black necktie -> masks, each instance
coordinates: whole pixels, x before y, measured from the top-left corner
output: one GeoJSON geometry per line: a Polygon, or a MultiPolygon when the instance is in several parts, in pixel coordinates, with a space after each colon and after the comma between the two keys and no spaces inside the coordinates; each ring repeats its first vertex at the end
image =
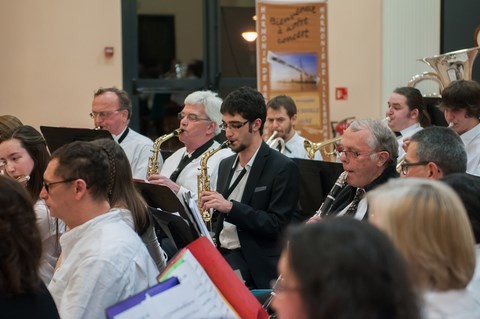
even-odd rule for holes
{"type": "Polygon", "coordinates": [[[355,195],[350,205],[345,214],[347,216],[354,216],[357,211],[358,205],[361,199],[364,197],[365,191],[363,188],[357,188],[355,195]]]}
{"type": "Polygon", "coordinates": [[[189,156],[186,153],[179,163],[175,171],[171,174],[170,179],[175,183],[179,175],[186,166],[192,161],[197,158],[210,148],[213,144],[214,140],[212,139],[200,147],[198,148],[189,156]]]}

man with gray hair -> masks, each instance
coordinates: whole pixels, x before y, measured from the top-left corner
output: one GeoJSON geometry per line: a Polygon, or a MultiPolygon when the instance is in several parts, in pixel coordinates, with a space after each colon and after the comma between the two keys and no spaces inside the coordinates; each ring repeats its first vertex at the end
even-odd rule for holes
{"type": "MultiPolygon", "coordinates": [[[[213,139],[220,131],[221,116],[220,109],[222,101],[216,94],[210,91],[197,91],[190,94],[185,98],[183,110],[178,115],[180,122],[179,128],[182,129],[182,133],[177,137],[185,146],[181,148],[167,158],[159,174],[155,174],[148,177],[150,183],[167,186],[182,200],[184,194],[189,191],[196,197],[197,189],[197,176],[200,172],[199,171],[201,155],[210,150],[217,148],[220,144],[213,139]]],[[[217,168],[220,161],[224,158],[233,154],[229,148],[217,152],[208,159],[208,171],[212,180],[216,180],[217,168]]]]}
{"type": "Polygon", "coordinates": [[[405,160],[401,164],[401,177],[417,177],[435,179],[439,179],[446,175],[454,173],[465,173],[467,165],[467,155],[465,146],[458,134],[450,128],[434,126],[426,128],[416,133],[412,136],[406,152],[405,160]]]}
{"type": "MultiPolygon", "coordinates": [[[[364,196],[365,193],[384,183],[391,178],[399,177],[396,171],[396,163],[398,155],[398,146],[396,138],[393,132],[379,120],[367,119],[356,120],[347,128],[337,149],[344,170],[347,175],[346,180],[346,186],[342,188],[332,204],[327,210],[323,212],[322,216],[335,215],[344,215],[351,216],[357,219],[364,219],[368,218],[367,207],[367,202],[364,196]]],[[[315,216],[310,219],[311,222],[321,219],[315,216]]]]}

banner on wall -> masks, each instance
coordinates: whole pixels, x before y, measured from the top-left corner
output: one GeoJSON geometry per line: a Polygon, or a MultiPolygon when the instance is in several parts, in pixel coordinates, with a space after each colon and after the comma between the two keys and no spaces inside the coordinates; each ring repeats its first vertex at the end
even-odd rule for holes
{"type": "Polygon", "coordinates": [[[267,101],[277,95],[287,95],[293,98],[297,107],[297,123],[295,128],[302,136],[315,142],[330,138],[328,71],[327,10],[327,0],[308,1],[257,0],[256,6],[257,24],[257,80],[258,90],[263,94],[267,101]]]}

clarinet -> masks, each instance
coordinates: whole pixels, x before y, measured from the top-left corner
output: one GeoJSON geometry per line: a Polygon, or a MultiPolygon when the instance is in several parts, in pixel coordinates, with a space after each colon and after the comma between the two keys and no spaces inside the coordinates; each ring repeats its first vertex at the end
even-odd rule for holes
{"type": "Polygon", "coordinates": [[[325,199],[318,210],[314,215],[314,216],[318,216],[323,217],[327,216],[336,198],[341,189],[345,186],[346,182],[347,174],[349,174],[345,171],[340,174],[340,175],[333,186],[325,199]]]}
{"type": "MultiPolygon", "coordinates": [[[[345,185],[348,172],[345,171],[340,174],[324,201],[320,207],[314,215],[315,216],[319,216],[323,217],[327,215],[331,207],[334,202],[336,197],[340,191],[345,185]]],[[[272,290],[271,294],[268,299],[264,302],[263,307],[268,313],[269,309],[274,296],[275,296],[275,292],[272,290]]],[[[277,279],[272,289],[274,289],[277,284],[283,279],[281,274],[277,279]]],[[[268,319],[272,319],[276,318],[276,314],[270,314],[268,319]]]]}

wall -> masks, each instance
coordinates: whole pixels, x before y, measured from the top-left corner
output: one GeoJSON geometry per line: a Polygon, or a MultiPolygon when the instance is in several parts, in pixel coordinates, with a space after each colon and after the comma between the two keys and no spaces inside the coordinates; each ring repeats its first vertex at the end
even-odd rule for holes
{"type": "MultiPolygon", "coordinates": [[[[14,114],[27,123],[37,127],[41,125],[84,127],[92,127],[92,122],[88,115],[94,90],[100,86],[122,86],[121,28],[120,0],[91,0],[73,1],[51,0],[40,1],[24,0],[20,1],[0,1],[0,38],[2,45],[0,65],[0,114],[14,114]],[[110,61],[104,58],[102,49],[106,46],[115,46],[115,55],[110,61]]],[[[328,4],[330,95],[331,120],[339,120],[349,116],[383,118],[385,102],[383,90],[392,91],[391,87],[384,84],[384,62],[389,59],[384,54],[383,42],[386,36],[383,31],[384,24],[390,24],[389,19],[383,20],[383,0],[330,0],[328,4]],[[335,87],[347,87],[349,91],[348,101],[335,101],[335,87]]],[[[181,1],[157,1],[162,11],[169,10],[173,13],[187,7],[192,14],[175,22],[178,28],[177,37],[191,37],[190,46],[177,48],[179,59],[202,55],[201,39],[190,26],[201,24],[201,14],[181,1]]],[[[409,9],[399,13],[411,16],[415,0],[410,0],[409,9]]],[[[139,12],[149,9],[142,0],[139,4],[139,12]]],[[[397,63],[402,69],[405,63],[412,64],[419,63],[409,58],[407,62],[397,63]]],[[[404,76],[396,76],[399,84],[407,80],[404,76]]],[[[439,30],[436,25],[430,25],[431,29],[439,30]]],[[[415,58],[423,55],[413,54],[415,58]]],[[[399,14],[398,21],[403,20],[399,14]]],[[[423,31],[428,35],[429,29],[423,31]]]]}
{"type": "Polygon", "coordinates": [[[119,0],[81,0],[74,1],[52,0],[39,1],[35,0],[0,1],[0,39],[2,49],[0,55],[0,114],[11,114],[17,116],[25,123],[38,128],[41,125],[81,127],[93,127],[92,121],[89,117],[93,93],[99,86],[122,86],[121,16],[119,0]],[[116,54],[110,59],[104,58],[103,51],[105,46],[113,46],[116,54]]]}

